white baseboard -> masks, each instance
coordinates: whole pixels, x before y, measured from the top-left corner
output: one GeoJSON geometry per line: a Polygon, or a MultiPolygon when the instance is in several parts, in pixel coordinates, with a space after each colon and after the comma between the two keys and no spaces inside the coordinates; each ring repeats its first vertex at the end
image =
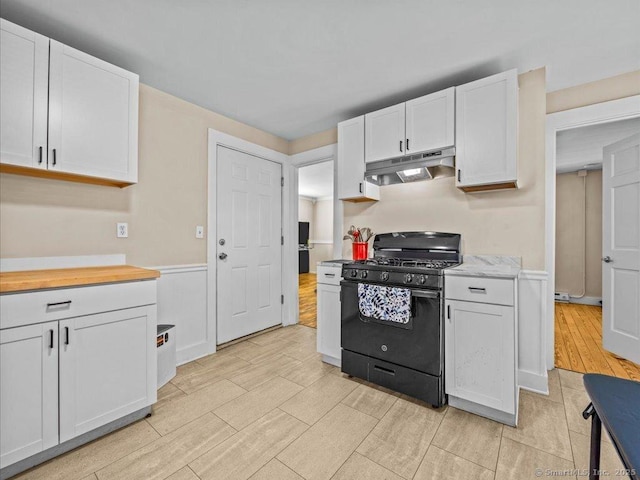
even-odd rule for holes
{"type": "Polygon", "coordinates": [[[545,370],[544,374],[536,373],[522,370],[518,370],[518,380],[519,386],[523,389],[537,393],[547,395],[549,394],[548,381],[548,376],[546,370],[545,370]]]}
{"type": "Polygon", "coordinates": [[[162,273],[158,281],[158,324],[171,324],[176,325],[176,357],[177,365],[181,365],[211,353],[215,350],[215,343],[213,335],[214,326],[209,325],[207,314],[207,264],[198,264],[194,265],[183,265],[154,267],[162,273]]]}
{"type": "Polygon", "coordinates": [[[600,297],[583,297],[579,298],[570,296],[570,300],[569,303],[581,304],[588,305],[598,306],[602,306],[602,298],[600,297]]]}

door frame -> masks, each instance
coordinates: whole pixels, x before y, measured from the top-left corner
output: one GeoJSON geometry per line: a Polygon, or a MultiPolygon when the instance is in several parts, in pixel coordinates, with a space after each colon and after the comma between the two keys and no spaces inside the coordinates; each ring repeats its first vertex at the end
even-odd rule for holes
{"type": "Polygon", "coordinates": [[[574,128],[611,122],[640,117],[640,94],[629,97],[595,104],[554,113],[547,114],[546,120],[545,145],[546,151],[545,194],[545,242],[546,246],[545,259],[546,270],[548,274],[547,307],[548,317],[546,321],[546,360],[547,370],[555,368],[554,350],[555,302],[555,293],[556,213],[556,136],[558,132],[574,128]]]}
{"type": "Polygon", "coordinates": [[[291,184],[291,167],[288,155],[256,144],[210,128],[208,128],[208,165],[207,254],[207,340],[209,346],[209,353],[214,353],[217,349],[217,259],[216,255],[217,227],[217,159],[217,147],[221,146],[281,164],[284,181],[284,187],[282,191],[282,213],[281,222],[284,238],[284,243],[282,247],[282,293],[285,299],[281,315],[281,325],[288,325],[297,322],[297,277],[296,286],[292,285],[290,272],[295,268],[297,273],[297,258],[294,264],[290,253],[292,249],[291,239],[295,238],[290,234],[289,220],[292,216],[290,196],[287,192],[287,186],[291,184]],[[296,291],[293,297],[293,287],[296,291]]]}
{"type": "MultiPolygon", "coordinates": [[[[343,203],[338,199],[337,176],[337,143],[295,154],[291,156],[291,186],[288,192],[290,196],[291,214],[290,234],[292,239],[298,235],[298,217],[299,213],[298,206],[299,172],[300,168],[329,161],[334,161],[333,190],[333,258],[342,258],[343,254],[342,248],[343,228],[343,203]]],[[[298,292],[299,284],[297,243],[296,248],[292,255],[295,268],[291,273],[291,281],[294,286],[295,294],[295,323],[299,322],[299,301],[298,292]]]]}

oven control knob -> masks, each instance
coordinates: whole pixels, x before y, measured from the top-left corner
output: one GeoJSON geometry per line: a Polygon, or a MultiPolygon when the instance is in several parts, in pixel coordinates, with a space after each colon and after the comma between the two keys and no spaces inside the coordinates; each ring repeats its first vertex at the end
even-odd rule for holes
{"type": "Polygon", "coordinates": [[[356,277],[357,275],[357,270],[351,270],[350,274],[351,276],[352,277],[356,277]]]}
{"type": "Polygon", "coordinates": [[[368,271],[365,270],[361,271],[361,278],[367,278],[367,272],[368,271]]]}
{"type": "Polygon", "coordinates": [[[380,275],[380,279],[383,281],[387,281],[389,278],[389,273],[387,272],[382,272],[380,275]]]}
{"type": "Polygon", "coordinates": [[[426,279],[424,275],[420,275],[418,278],[418,280],[419,284],[423,285],[424,283],[425,285],[426,279]]]}
{"type": "Polygon", "coordinates": [[[407,275],[406,273],[405,279],[405,283],[411,283],[412,281],[412,275],[408,273],[407,275]]]}

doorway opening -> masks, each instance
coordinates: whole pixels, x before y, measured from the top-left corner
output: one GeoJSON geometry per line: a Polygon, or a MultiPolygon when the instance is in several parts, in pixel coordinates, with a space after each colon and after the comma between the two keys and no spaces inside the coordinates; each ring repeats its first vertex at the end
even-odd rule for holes
{"type": "Polygon", "coordinates": [[[603,348],[603,311],[602,307],[603,291],[603,232],[603,215],[607,216],[607,210],[603,208],[603,148],[640,131],[640,118],[628,118],[623,120],[592,124],[557,131],[555,139],[555,255],[554,362],[556,367],[581,373],[598,373],[636,380],[640,379],[640,366],[603,348]]]}
{"type": "Polygon", "coordinates": [[[322,162],[298,168],[298,239],[299,283],[299,323],[312,328],[317,328],[316,278],[317,263],[334,258],[334,237],[333,233],[334,215],[334,164],[333,160],[322,162]]]}

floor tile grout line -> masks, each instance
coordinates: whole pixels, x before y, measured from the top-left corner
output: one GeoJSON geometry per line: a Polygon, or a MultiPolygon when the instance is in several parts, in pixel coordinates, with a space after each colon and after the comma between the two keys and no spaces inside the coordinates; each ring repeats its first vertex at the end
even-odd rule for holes
{"type": "Polygon", "coordinates": [[[196,478],[200,479],[202,478],[198,475],[196,473],[191,467],[188,463],[186,466],[186,468],[187,468],[191,471],[196,478]]]}

